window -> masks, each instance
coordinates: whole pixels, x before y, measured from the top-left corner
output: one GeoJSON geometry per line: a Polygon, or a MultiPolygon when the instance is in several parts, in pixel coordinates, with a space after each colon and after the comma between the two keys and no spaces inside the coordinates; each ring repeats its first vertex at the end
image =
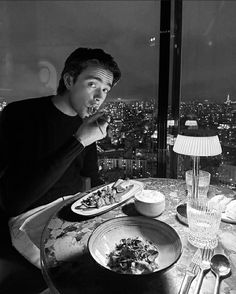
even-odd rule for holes
{"type": "MultiPolygon", "coordinates": [[[[235,33],[236,21],[235,17],[236,9],[236,5],[235,1],[183,1],[183,7],[182,70],[181,95],[180,114],[180,129],[189,128],[197,128],[213,129],[218,133],[223,150],[222,155],[215,157],[201,158],[201,168],[211,172],[212,182],[226,184],[234,188],[236,187],[236,94],[235,81],[236,71],[235,60],[236,56],[235,45],[236,34],[235,33]]],[[[180,160],[179,169],[179,177],[183,177],[183,171],[186,170],[187,159],[179,156],[180,160]]]]}
{"type": "Polygon", "coordinates": [[[65,58],[77,47],[101,47],[107,52],[113,55],[118,62],[122,72],[122,79],[117,87],[111,93],[104,107],[108,110],[112,117],[111,127],[112,137],[98,143],[99,161],[102,176],[108,181],[119,176],[138,177],[156,176],[157,161],[156,150],[157,146],[156,121],[157,114],[156,107],[158,88],[158,45],[160,14],[160,1],[131,1],[0,1],[1,36],[0,49],[1,65],[0,94],[3,108],[4,103],[27,98],[54,94],[58,83],[65,58]]]}
{"type": "MultiPolygon", "coordinates": [[[[159,78],[159,64],[161,1],[138,1],[0,1],[0,77],[0,110],[11,101],[54,94],[55,92],[65,58],[77,47],[100,47],[114,56],[122,69],[122,79],[110,94],[104,106],[112,116],[110,137],[98,142],[99,162],[101,173],[105,180],[110,181],[118,177],[142,177],[157,176],[157,163],[160,159],[158,141],[160,134],[158,127],[158,103],[160,95],[158,82],[159,78]]],[[[218,132],[223,150],[222,155],[212,158],[201,158],[201,168],[211,171],[213,182],[222,183],[235,187],[236,180],[236,94],[234,78],[235,74],[235,24],[236,1],[198,1],[178,0],[170,3],[182,3],[180,14],[175,15],[177,24],[182,26],[182,36],[178,36],[181,42],[181,80],[175,76],[175,86],[170,85],[168,118],[166,118],[167,138],[166,177],[184,177],[184,171],[190,167],[190,158],[178,157],[171,151],[178,126],[180,131],[186,128],[202,127],[206,129],[214,129],[218,132]]],[[[170,66],[166,70],[174,75],[178,71],[174,65],[180,56],[173,55],[170,59],[170,66]]]]}

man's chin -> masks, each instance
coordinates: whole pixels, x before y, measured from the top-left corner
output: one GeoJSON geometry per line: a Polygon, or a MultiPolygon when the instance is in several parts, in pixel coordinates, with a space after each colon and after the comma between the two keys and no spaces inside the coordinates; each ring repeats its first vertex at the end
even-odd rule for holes
{"type": "Polygon", "coordinates": [[[77,113],[80,117],[80,118],[84,119],[90,116],[87,110],[82,110],[84,111],[77,111],[77,113]]]}

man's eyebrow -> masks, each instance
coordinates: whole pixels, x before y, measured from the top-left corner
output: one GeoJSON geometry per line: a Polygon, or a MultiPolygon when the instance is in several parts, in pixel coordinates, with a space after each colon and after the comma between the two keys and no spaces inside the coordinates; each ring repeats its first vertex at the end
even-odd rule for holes
{"type": "MultiPolygon", "coordinates": [[[[96,76],[90,75],[85,77],[87,78],[85,79],[93,79],[97,80],[102,83],[104,81],[102,79],[96,76]]],[[[112,88],[112,84],[111,83],[107,83],[107,85],[111,88],[112,88]]]]}

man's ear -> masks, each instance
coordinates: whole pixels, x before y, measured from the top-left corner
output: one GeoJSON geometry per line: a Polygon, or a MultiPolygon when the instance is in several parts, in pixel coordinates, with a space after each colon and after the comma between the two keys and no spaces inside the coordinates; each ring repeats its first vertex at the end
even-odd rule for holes
{"type": "Polygon", "coordinates": [[[68,91],[69,90],[70,90],[74,83],[73,81],[73,77],[68,73],[65,73],[63,77],[64,83],[68,91]]]}

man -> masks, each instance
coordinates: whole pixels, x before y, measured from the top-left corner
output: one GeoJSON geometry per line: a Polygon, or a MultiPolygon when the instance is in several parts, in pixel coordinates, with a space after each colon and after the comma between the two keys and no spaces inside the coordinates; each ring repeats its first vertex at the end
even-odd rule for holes
{"type": "MultiPolygon", "coordinates": [[[[1,208],[9,218],[9,224],[12,242],[16,249],[35,265],[40,267],[39,249],[32,244],[31,239],[24,233],[22,228],[28,217],[33,215],[43,207],[50,205],[68,195],[72,195],[82,190],[82,177],[90,177],[92,187],[101,184],[98,174],[97,154],[95,142],[105,137],[107,133],[108,122],[104,112],[98,111],[113,86],[119,81],[121,74],[117,65],[111,56],[100,49],[77,48],[66,60],[57,91],[56,96],[33,98],[11,103],[4,108],[0,118],[0,180],[1,208]]],[[[39,232],[40,235],[41,228],[36,228],[39,232]]]]}
{"type": "Polygon", "coordinates": [[[75,193],[81,190],[82,184],[82,177],[90,177],[92,186],[99,185],[97,158],[95,141],[105,138],[108,124],[104,118],[104,113],[97,111],[106,98],[108,93],[120,78],[120,70],[112,57],[100,49],[77,48],[66,60],[57,91],[57,95],[48,97],[35,98],[11,103],[5,108],[1,116],[0,128],[1,170],[5,170],[1,180],[2,205],[8,216],[14,216],[40,205],[46,204],[61,196],[75,193]]]}

